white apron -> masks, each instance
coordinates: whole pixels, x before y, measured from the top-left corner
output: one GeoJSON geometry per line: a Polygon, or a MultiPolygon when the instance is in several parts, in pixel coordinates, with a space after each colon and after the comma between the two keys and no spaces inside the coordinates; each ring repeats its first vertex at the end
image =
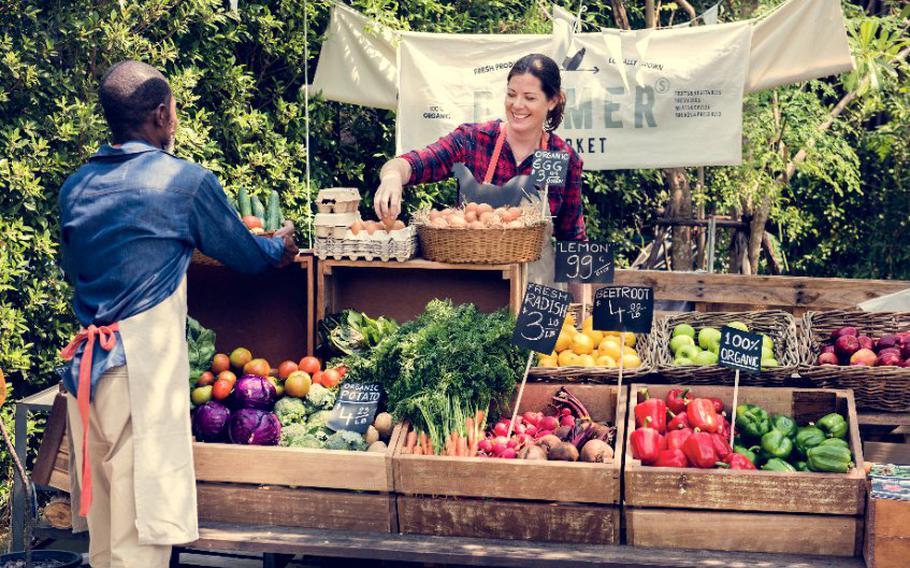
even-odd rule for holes
{"type": "MultiPolygon", "coordinates": [[[[189,367],[186,338],[186,277],[173,295],[151,309],[119,322],[120,332],[127,361],[134,454],[134,474],[136,525],[140,544],[169,545],[191,542],[198,539],[197,508],[188,389],[189,367]]],[[[71,474],[73,503],[77,503],[80,498],[77,476],[71,474]]],[[[84,529],[86,520],[78,515],[74,506],[74,530],[84,529]]],[[[77,471],[73,457],[78,449],[70,438],[71,473],[77,471]]]]}

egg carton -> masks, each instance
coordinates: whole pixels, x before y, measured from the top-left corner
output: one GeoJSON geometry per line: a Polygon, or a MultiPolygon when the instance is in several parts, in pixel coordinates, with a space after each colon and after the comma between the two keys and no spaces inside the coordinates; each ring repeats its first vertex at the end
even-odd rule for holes
{"type": "Polygon", "coordinates": [[[361,197],[359,191],[355,188],[329,188],[318,191],[316,202],[317,209],[320,214],[336,214],[357,213],[361,197]]]}
{"type": "Polygon", "coordinates": [[[415,257],[418,249],[417,230],[413,227],[408,227],[388,234],[367,236],[362,232],[355,237],[348,230],[348,235],[344,238],[324,237],[315,237],[315,254],[321,260],[328,258],[356,260],[361,259],[369,261],[376,260],[386,261],[393,260],[402,262],[415,257]]]}

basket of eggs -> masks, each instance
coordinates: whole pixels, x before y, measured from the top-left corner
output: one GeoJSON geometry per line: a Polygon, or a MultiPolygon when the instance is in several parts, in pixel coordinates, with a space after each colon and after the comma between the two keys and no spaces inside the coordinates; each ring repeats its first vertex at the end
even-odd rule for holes
{"type": "Polygon", "coordinates": [[[424,258],[434,261],[452,263],[498,264],[521,262],[531,262],[539,260],[545,232],[546,219],[538,206],[510,207],[494,208],[484,203],[466,203],[464,207],[439,210],[424,208],[413,214],[412,224],[416,226],[424,258]]]}

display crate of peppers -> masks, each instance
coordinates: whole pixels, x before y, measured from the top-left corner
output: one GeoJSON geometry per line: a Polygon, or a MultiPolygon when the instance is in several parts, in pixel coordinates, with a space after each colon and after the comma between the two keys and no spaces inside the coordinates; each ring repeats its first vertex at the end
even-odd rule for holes
{"type": "Polygon", "coordinates": [[[512,437],[507,436],[511,409],[502,409],[501,417],[479,430],[479,436],[468,435],[466,454],[455,446],[439,451],[412,434],[395,451],[394,466],[400,529],[402,533],[606,544],[619,544],[619,506],[626,403],[625,392],[618,397],[618,388],[612,385],[586,384],[566,386],[539,383],[526,385],[512,437]],[[516,522],[517,518],[534,519],[528,523],[516,522]],[[597,436],[602,429],[606,433],[604,441],[597,436]]]}
{"type": "Polygon", "coordinates": [[[835,390],[743,387],[739,389],[734,444],[729,443],[734,388],[729,387],[634,384],[631,388],[628,418],[624,492],[629,543],[640,546],[703,548],[707,549],[840,555],[857,554],[856,538],[861,532],[864,507],[865,477],[854,402],[850,392],[835,390]],[[775,523],[780,527],[793,526],[799,535],[772,530],[775,523]],[[661,526],[684,528],[660,531],[653,530],[659,517],[661,526]],[[705,531],[688,530],[701,522],[705,531]]]}

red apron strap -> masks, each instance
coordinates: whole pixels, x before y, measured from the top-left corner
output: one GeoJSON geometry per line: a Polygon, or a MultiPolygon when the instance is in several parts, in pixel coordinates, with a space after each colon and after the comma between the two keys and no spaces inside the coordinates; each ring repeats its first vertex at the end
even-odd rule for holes
{"type": "Polygon", "coordinates": [[[88,454],[89,419],[90,405],[92,364],[94,345],[97,338],[103,349],[110,351],[117,343],[115,332],[119,331],[119,323],[114,323],[109,326],[99,326],[91,325],[81,330],[60,354],[63,359],[69,361],[74,357],[80,344],[85,343],[79,370],[79,376],[77,392],[77,401],[83,430],[81,451],[82,455],[82,473],[81,496],[79,514],[84,517],[88,515],[89,510],[92,500],[92,480],[90,462],[88,454]]]}
{"type": "MultiPolygon", "coordinates": [[[[500,132],[497,138],[493,153],[484,178],[484,183],[489,184],[491,183],[506,137],[507,123],[503,122],[501,125],[500,132]]],[[[540,149],[547,149],[547,147],[549,136],[547,132],[543,132],[541,138],[540,145],[540,149]]]]}

